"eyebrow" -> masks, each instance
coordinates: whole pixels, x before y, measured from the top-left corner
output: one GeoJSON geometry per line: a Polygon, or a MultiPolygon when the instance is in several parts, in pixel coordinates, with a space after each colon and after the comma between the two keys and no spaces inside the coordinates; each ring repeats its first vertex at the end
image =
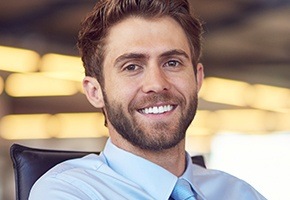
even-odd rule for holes
{"type": "Polygon", "coordinates": [[[184,51],[179,49],[175,49],[162,53],[160,57],[169,57],[174,55],[181,56],[182,56],[188,59],[190,58],[188,54],[184,51]]]}
{"type": "Polygon", "coordinates": [[[114,67],[115,66],[119,63],[125,60],[132,59],[145,59],[149,57],[148,55],[141,53],[128,53],[124,54],[118,57],[117,58],[114,63],[114,67]]]}
{"type": "MultiPolygon", "coordinates": [[[[115,66],[119,63],[125,60],[136,59],[148,59],[149,57],[149,55],[148,54],[140,53],[126,53],[116,58],[115,63],[114,61],[114,66],[115,66]]],[[[175,49],[167,51],[163,53],[162,53],[159,57],[163,58],[173,56],[173,55],[182,56],[188,59],[190,58],[188,54],[184,51],[179,49],[175,49]]]]}

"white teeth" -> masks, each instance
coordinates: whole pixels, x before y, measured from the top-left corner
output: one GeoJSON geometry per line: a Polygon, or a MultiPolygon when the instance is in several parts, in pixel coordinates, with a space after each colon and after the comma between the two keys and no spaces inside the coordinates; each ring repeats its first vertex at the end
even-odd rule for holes
{"type": "Polygon", "coordinates": [[[161,114],[165,112],[171,111],[173,108],[173,106],[169,105],[165,105],[167,106],[160,106],[158,107],[156,106],[143,109],[142,110],[141,112],[145,114],[161,114]]]}

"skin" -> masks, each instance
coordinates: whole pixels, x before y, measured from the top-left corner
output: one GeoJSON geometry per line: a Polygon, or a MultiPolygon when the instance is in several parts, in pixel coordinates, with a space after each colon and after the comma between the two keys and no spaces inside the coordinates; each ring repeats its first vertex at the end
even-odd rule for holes
{"type": "Polygon", "coordinates": [[[175,124],[182,123],[182,116],[186,116],[187,111],[192,114],[190,110],[191,103],[196,97],[201,86],[204,74],[202,64],[197,64],[197,73],[195,76],[192,64],[190,47],[185,33],[180,25],[173,19],[169,17],[165,17],[154,19],[147,19],[134,17],[130,17],[120,22],[112,27],[107,36],[106,41],[103,73],[104,77],[104,88],[94,77],[85,77],[83,83],[86,95],[91,104],[97,108],[104,108],[107,117],[109,109],[109,105],[118,111],[122,111],[122,115],[126,118],[141,130],[148,141],[155,145],[154,141],[159,141],[161,147],[157,149],[144,148],[132,143],[120,135],[120,134],[113,125],[110,117],[107,118],[109,132],[112,142],[118,147],[142,157],[161,166],[177,176],[181,176],[185,169],[185,141],[184,137],[178,140],[175,139],[180,127],[175,124]],[[169,111],[158,113],[144,113],[144,108],[156,107],[157,106],[170,106],[169,111]],[[162,144],[175,144],[170,146],[162,144]],[[177,141],[176,144],[172,141],[177,141]]]}

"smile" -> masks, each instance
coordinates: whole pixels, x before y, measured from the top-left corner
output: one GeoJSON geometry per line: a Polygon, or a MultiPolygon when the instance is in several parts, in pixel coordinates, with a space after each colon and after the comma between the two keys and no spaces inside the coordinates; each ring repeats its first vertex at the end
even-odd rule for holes
{"type": "Polygon", "coordinates": [[[166,105],[162,106],[157,106],[145,108],[140,110],[141,113],[146,114],[161,114],[167,112],[168,112],[174,109],[174,106],[170,105],[166,105]]]}

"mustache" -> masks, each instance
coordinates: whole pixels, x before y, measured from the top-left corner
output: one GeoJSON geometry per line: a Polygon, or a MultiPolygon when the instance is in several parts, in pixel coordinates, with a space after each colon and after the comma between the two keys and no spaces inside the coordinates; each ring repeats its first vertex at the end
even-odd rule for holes
{"type": "Polygon", "coordinates": [[[129,110],[133,110],[140,109],[158,104],[158,103],[171,104],[175,105],[184,103],[184,101],[182,98],[167,92],[168,93],[157,93],[147,94],[147,95],[143,97],[132,101],[129,105],[129,110]]]}

